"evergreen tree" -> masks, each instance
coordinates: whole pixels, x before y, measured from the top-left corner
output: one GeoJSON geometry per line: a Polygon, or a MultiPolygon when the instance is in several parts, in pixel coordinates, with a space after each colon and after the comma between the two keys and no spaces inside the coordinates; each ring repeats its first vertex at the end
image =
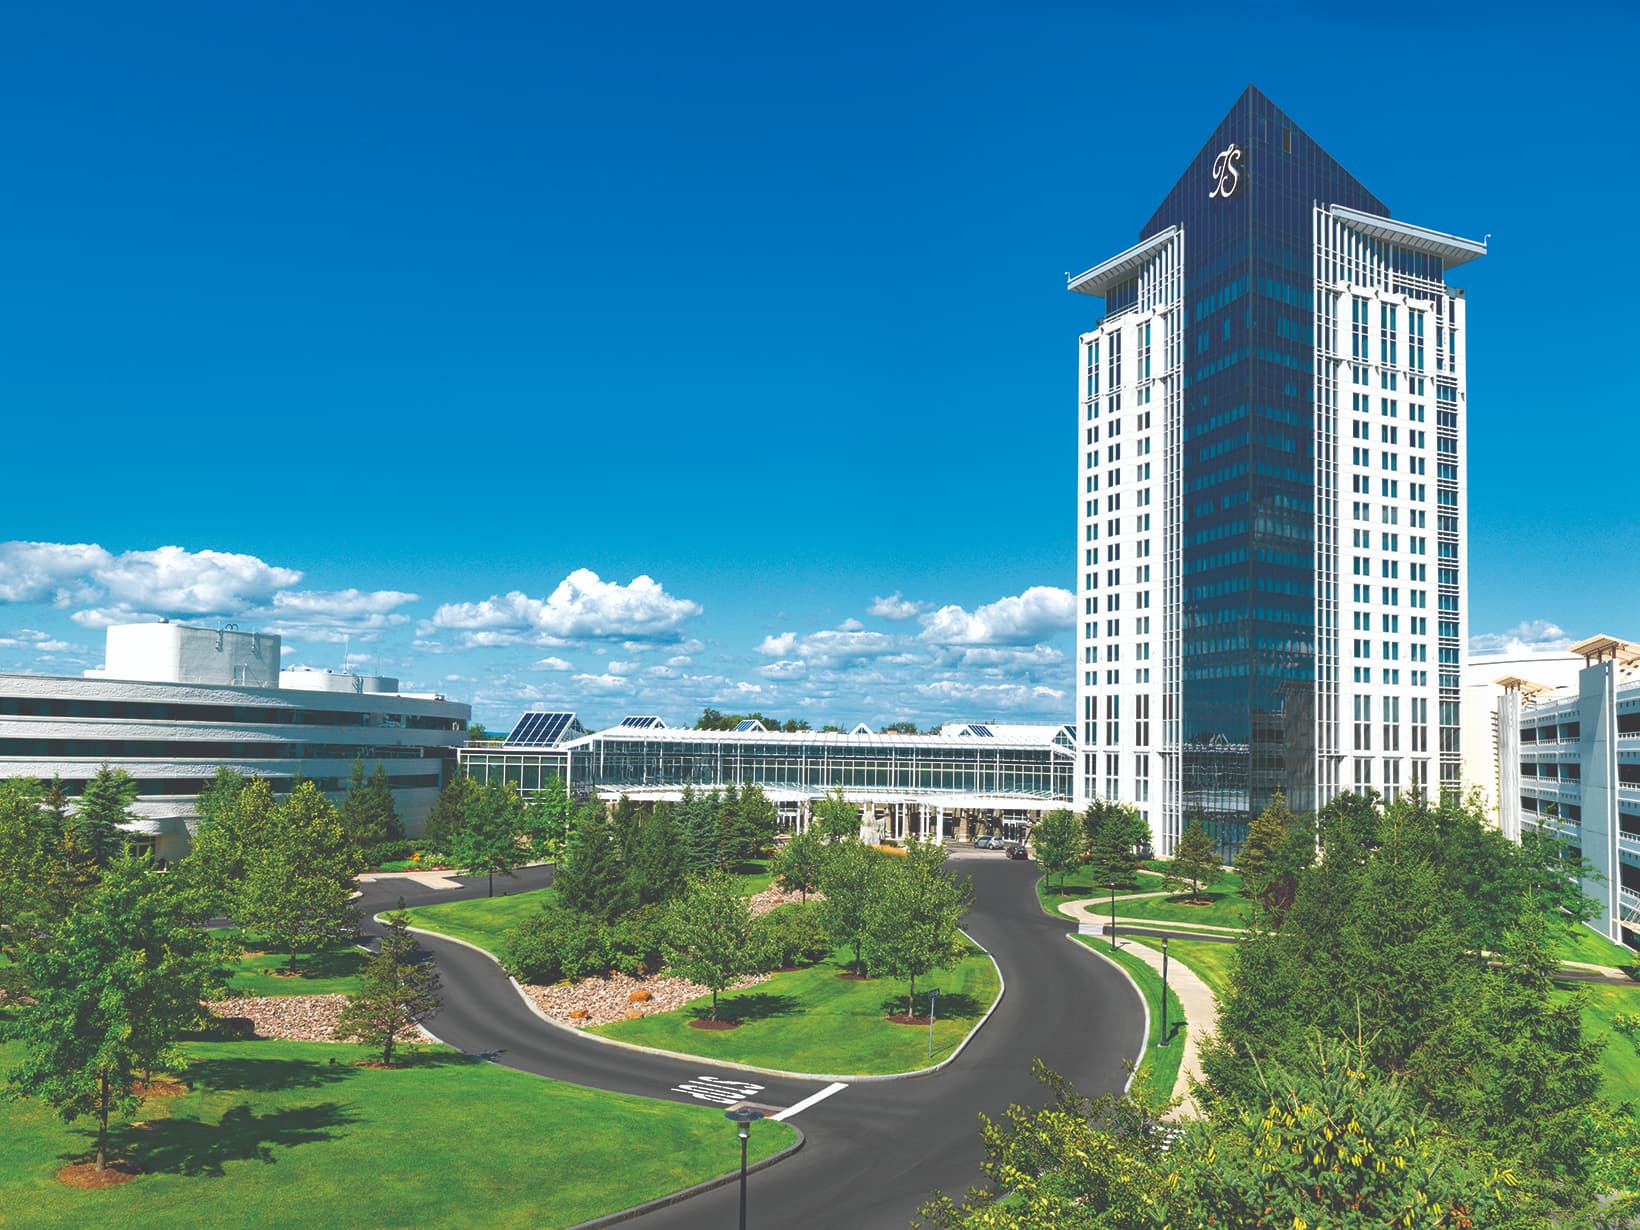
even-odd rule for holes
{"type": "Polygon", "coordinates": [[[1202,888],[1210,886],[1220,875],[1220,865],[1216,848],[1200,819],[1194,817],[1187,825],[1176,846],[1169,877],[1176,883],[1190,885],[1192,899],[1200,901],[1202,888]]]}
{"type": "Polygon", "coordinates": [[[613,807],[610,818],[617,852],[621,862],[625,865],[634,859],[639,843],[641,820],[640,808],[623,792],[613,807]]]}
{"type": "Polygon", "coordinates": [[[637,904],[623,867],[612,824],[604,807],[594,801],[579,810],[565,856],[557,868],[554,879],[558,900],[564,908],[608,923],[637,904]]]}
{"type": "Polygon", "coordinates": [[[382,1064],[391,1066],[398,1032],[427,1018],[441,1006],[440,981],[436,966],[429,960],[415,960],[416,945],[408,930],[408,920],[401,897],[396,910],[384,916],[387,931],[361,974],[359,989],[348,996],[335,1028],[336,1037],[354,1039],[382,1050],[382,1064]]]}
{"type": "Polygon", "coordinates": [[[680,894],[687,882],[688,866],[684,842],[676,821],[675,811],[670,804],[662,802],[655,805],[641,821],[634,853],[625,868],[632,895],[639,906],[664,902],[680,894]]]}
{"type": "Polygon", "coordinates": [[[91,781],[87,783],[69,823],[75,845],[101,867],[126,849],[128,842],[127,825],[136,819],[131,807],[138,796],[138,784],[123,770],[115,770],[104,764],[91,781]]]}
{"type": "Polygon", "coordinates": [[[703,875],[717,866],[718,851],[717,814],[718,796],[714,793],[700,793],[686,786],[676,811],[682,828],[687,870],[694,875],[703,875]]]}
{"type": "Polygon", "coordinates": [[[1087,861],[1096,883],[1107,884],[1113,881],[1124,888],[1136,885],[1136,847],[1148,838],[1148,830],[1135,807],[1110,800],[1095,799],[1090,803],[1083,816],[1083,830],[1087,861]]]}
{"type": "Polygon", "coordinates": [[[184,1062],[175,1044],[182,1030],[195,1024],[217,954],[194,898],[168,877],[153,875],[148,860],[122,854],[109,863],[100,883],[59,925],[50,942],[24,956],[35,1002],[4,1035],[22,1043],[20,1061],[8,1074],[8,1095],[41,1097],[69,1121],[88,1114],[97,1121],[96,1169],[105,1168],[109,1118],[136,1106],[130,1082],[137,1072],[184,1062]]]}
{"type": "Polygon", "coordinates": [[[376,845],[402,838],[403,832],[397,817],[388,776],[381,762],[367,778],[362,757],[356,757],[351,768],[348,787],[339,808],[339,814],[343,827],[358,849],[364,850],[376,845]]]}
{"type": "Polygon", "coordinates": [[[425,823],[421,840],[425,847],[447,854],[452,848],[455,835],[465,824],[467,810],[478,787],[475,781],[464,774],[457,774],[442,788],[425,823]]]}
{"type": "Polygon", "coordinates": [[[744,844],[742,828],[743,817],[740,804],[740,793],[732,780],[722,790],[712,795],[716,811],[717,856],[715,865],[732,870],[738,869],[744,844]]]}
{"type": "Polygon", "coordinates": [[[761,787],[753,783],[741,792],[739,803],[739,822],[737,828],[739,846],[736,857],[743,863],[762,858],[772,851],[778,829],[778,812],[761,787]]]}

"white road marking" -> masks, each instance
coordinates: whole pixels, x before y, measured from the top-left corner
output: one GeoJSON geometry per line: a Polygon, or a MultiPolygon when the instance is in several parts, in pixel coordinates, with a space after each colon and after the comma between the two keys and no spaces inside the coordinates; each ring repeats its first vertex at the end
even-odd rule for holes
{"type": "Polygon", "coordinates": [[[703,1075],[672,1088],[674,1092],[686,1093],[697,1099],[727,1106],[745,1100],[764,1089],[763,1085],[737,1081],[703,1075]]]}
{"type": "Polygon", "coordinates": [[[825,1088],[815,1093],[782,1111],[770,1116],[772,1120],[783,1121],[848,1087],[846,1083],[832,1083],[825,1088]]]}

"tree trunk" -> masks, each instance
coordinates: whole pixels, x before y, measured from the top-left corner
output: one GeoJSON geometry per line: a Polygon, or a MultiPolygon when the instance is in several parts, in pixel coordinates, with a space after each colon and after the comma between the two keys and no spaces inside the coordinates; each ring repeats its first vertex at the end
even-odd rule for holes
{"type": "Polygon", "coordinates": [[[908,1006],[907,1017],[914,1017],[915,974],[910,975],[910,983],[908,991],[908,1006]]]}
{"type": "Polygon", "coordinates": [[[487,896],[493,899],[493,871],[490,871],[488,875],[488,889],[487,896]]]}
{"type": "Polygon", "coordinates": [[[99,1078],[99,1101],[98,1106],[99,1124],[96,1151],[95,1170],[99,1172],[105,1170],[106,1156],[106,1142],[110,1095],[108,1074],[104,1071],[99,1078]]]}
{"type": "Polygon", "coordinates": [[[297,954],[296,949],[293,945],[290,950],[288,966],[290,973],[295,974],[297,969],[297,954]]]}
{"type": "Polygon", "coordinates": [[[391,1066],[393,1048],[395,1040],[395,1026],[390,1022],[388,1026],[384,1048],[383,1061],[384,1066],[391,1066]]]}
{"type": "Polygon", "coordinates": [[[712,995],[711,1020],[715,1022],[719,1018],[717,1017],[718,1003],[718,992],[713,990],[712,995]]]}

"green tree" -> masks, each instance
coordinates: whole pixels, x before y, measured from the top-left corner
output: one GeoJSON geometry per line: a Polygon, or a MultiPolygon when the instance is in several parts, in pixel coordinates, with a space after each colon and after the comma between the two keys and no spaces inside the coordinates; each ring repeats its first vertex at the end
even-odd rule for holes
{"type": "Polygon", "coordinates": [[[827,931],[835,941],[853,947],[855,973],[865,973],[864,946],[868,927],[872,918],[885,855],[853,839],[833,841],[826,847],[819,884],[825,900],[822,904],[823,921],[827,931]]]}
{"type": "Polygon", "coordinates": [[[707,987],[712,995],[711,1020],[717,1020],[718,994],[736,979],[756,971],[759,955],[752,927],[752,919],[747,901],[735,895],[733,881],[723,873],[714,873],[691,885],[689,889],[671,904],[669,923],[662,940],[668,966],[676,973],[707,987]]]}
{"type": "Polygon", "coordinates": [[[917,734],[917,726],[914,721],[902,720],[890,723],[880,728],[881,733],[888,734],[902,734],[913,735],[917,734]]]}
{"type": "Polygon", "coordinates": [[[298,951],[315,952],[355,935],[359,917],[351,902],[353,878],[361,866],[357,847],[343,829],[334,807],[312,782],[303,782],[274,809],[265,839],[247,851],[245,880],[239,903],[239,923],[266,939],[270,945],[289,954],[289,969],[296,971],[298,951]]]}
{"type": "Polygon", "coordinates": [[[469,723],[466,729],[467,739],[469,743],[481,742],[491,737],[482,723],[469,723]]]}
{"type": "Polygon", "coordinates": [[[974,896],[970,878],[954,878],[943,867],[947,849],[940,843],[910,841],[905,857],[891,857],[882,866],[877,899],[873,904],[863,940],[867,965],[878,974],[908,979],[908,1015],[913,1015],[916,980],[922,975],[957,964],[971,948],[959,928],[974,896]]]}
{"type": "Polygon", "coordinates": [[[220,815],[235,802],[242,791],[246,789],[250,780],[241,772],[226,765],[219,765],[214,776],[199,793],[196,799],[195,810],[201,825],[207,825],[217,820],[220,815]]]}
{"type": "Polygon", "coordinates": [[[845,799],[840,783],[826,796],[814,805],[812,827],[827,843],[859,837],[861,825],[860,808],[845,799]]]}
{"type": "Polygon", "coordinates": [[[424,825],[421,841],[426,847],[447,854],[452,848],[455,835],[465,824],[466,812],[478,787],[475,781],[464,774],[456,774],[442,788],[424,825]]]}
{"type": "Polygon", "coordinates": [[[717,813],[721,798],[714,792],[697,792],[686,786],[676,810],[682,831],[687,869],[693,875],[704,875],[718,866],[719,853],[717,813]]]}
{"type": "Polygon", "coordinates": [[[188,852],[174,869],[178,876],[206,896],[215,912],[239,915],[239,903],[246,878],[250,852],[269,839],[274,829],[273,815],[277,807],[268,781],[260,778],[230,782],[219,773],[211,802],[203,807],[188,852]]]}
{"type": "Polygon", "coordinates": [[[348,787],[339,808],[339,816],[344,829],[358,848],[363,850],[378,844],[401,839],[403,831],[397,817],[389,780],[384,765],[379,762],[367,778],[362,757],[356,757],[351,769],[348,787]]]}
{"type": "Polygon", "coordinates": [[[563,779],[555,773],[548,777],[541,790],[533,794],[523,813],[523,830],[528,839],[531,856],[539,860],[555,860],[563,855],[568,840],[574,806],[563,779]]]}
{"type": "Polygon", "coordinates": [[[634,851],[624,869],[634,900],[640,905],[658,904],[669,900],[680,893],[685,886],[688,872],[686,852],[672,805],[663,802],[657,804],[641,819],[634,851]]]}
{"type": "Polygon", "coordinates": [[[642,819],[641,809],[623,792],[610,812],[610,823],[620,861],[625,865],[634,859],[639,843],[639,836],[642,819]]]}
{"type": "Polygon", "coordinates": [[[401,897],[397,909],[384,917],[387,931],[361,974],[359,990],[349,995],[334,1030],[337,1037],[354,1039],[382,1051],[382,1064],[391,1066],[398,1032],[408,1026],[414,1026],[437,1010],[442,1003],[438,970],[431,961],[415,959],[416,945],[408,930],[408,919],[401,897]]]}
{"type": "Polygon", "coordinates": [[[825,847],[812,832],[803,832],[794,835],[777,853],[774,863],[776,881],[785,892],[799,892],[806,904],[808,894],[818,888],[824,863],[825,847]]]}
{"type": "Polygon", "coordinates": [[[124,770],[112,769],[105,763],[83,790],[69,823],[76,845],[88,854],[98,866],[104,866],[126,848],[129,839],[126,827],[136,818],[131,809],[138,795],[138,784],[124,770]]]}
{"type": "Polygon", "coordinates": [[[1124,887],[1135,886],[1136,848],[1149,840],[1148,828],[1135,807],[1111,800],[1094,799],[1089,804],[1082,818],[1085,858],[1097,883],[1107,884],[1113,881],[1124,887]]]}
{"type": "Polygon", "coordinates": [[[1057,874],[1062,887],[1065,874],[1081,864],[1083,855],[1083,831],[1074,814],[1066,809],[1056,809],[1045,814],[1033,827],[1031,836],[1036,859],[1050,879],[1057,874]]]}
{"type": "Polygon", "coordinates": [[[487,896],[493,897],[493,876],[500,874],[511,877],[515,868],[523,861],[523,851],[520,846],[524,823],[524,804],[510,782],[490,782],[476,792],[467,811],[466,824],[454,837],[452,856],[468,875],[485,874],[488,880],[487,896]]]}
{"type": "Polygon", "coordinates": [[[773,849],[778,828],[778,811],[759,785],[752,784],[740,793],[737,832],[738,843],[737,858],[743,863],[763,858],[773,849]]]}
{"type": "Polygon", "coordinates": [[[20,1063],[8,1072],[8,1096],[39,1096],[69,1121],[89,1114],[97,1122],[96,1169],[105,1167],[108,1123],[112,1114],[127,1112],[137,1104],[131,1086],[134,1073],[158,1066],[179,1067],[185,1060],[175,1044],[182,1030],[198,1021],[201,1001],[218,952],[204,929],[197,899],[166,877],[153,875],[147,860],[125,854],[110,862],[99,885],[61,923],[50,943],[25,955],[35,1003],[5,1030],[5,1037],[22,1043],[20,1063]]]}
{"type": "Polygon", "coordinates": [[[1200,819],[1192,818],[1182,833],[1176,846],[1169,874],[1170,880],[1180,885],[1189,883],[1192,900],[1201,900],[1202,888],[1210,886],[1218,878],[1221,869],[1216,848],[1200,819]]]}
{"type": "Polygon", "coordinates": [[[554,881],[558,899],[564,908],[608,923],[637,904],[620,857],[612,824],[605,808],[595,800],[580,810],[564,857],[556,869],[554,881]]]}

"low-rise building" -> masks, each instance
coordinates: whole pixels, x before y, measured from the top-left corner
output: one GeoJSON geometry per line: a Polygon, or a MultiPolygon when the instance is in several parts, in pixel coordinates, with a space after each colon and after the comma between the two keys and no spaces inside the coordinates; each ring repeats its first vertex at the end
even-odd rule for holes
{"type": "Polygon", "coordinates": [[[575,792],[611,799],[623,794],[635,800],[676,800],[687,786],[698,791],[757,785],[770,797],[789,829],[805,828],[817,801],[840,786],[846,799],[862,809],[862,825],[885,837],[960,838],[993,831],[1023,837],[1036,815],[1071,804],[1075,758],[1074,730],[1064,725],[1027,726],[978,723],[947,724],[936,734],[875,733],[859,727],[850,732],[775,732],[753,721],[734,731],[676,730],[655,716],[633,716],[606,730],[589,734],[573,712],[525,713],[505,740],[468,745],[459,752],[462,770],[477,781],[509,781],[528,797],[557,775],[575,792]]]}
{"type": "Polygon", "coordinates": [[[126,771],[138,784],[137,830],[159,859],[174,859],[186,850],[198,794],[222,766],[268,779],[276,793],[287,791],[300,776],[337,798],[344,789],[355,758],[384,766],[401,820],[412,833],[427,816],[439,790],[455,771],[456,748],[465,741],[470,707],[439,695],[401,693],[396,678],[318,671],[282,671],[280,636],[160,622],[109,627],[105,666],[78,676],[0,673],[0,776],[58,777],[72,800],[104,764],[126,771]]]}

